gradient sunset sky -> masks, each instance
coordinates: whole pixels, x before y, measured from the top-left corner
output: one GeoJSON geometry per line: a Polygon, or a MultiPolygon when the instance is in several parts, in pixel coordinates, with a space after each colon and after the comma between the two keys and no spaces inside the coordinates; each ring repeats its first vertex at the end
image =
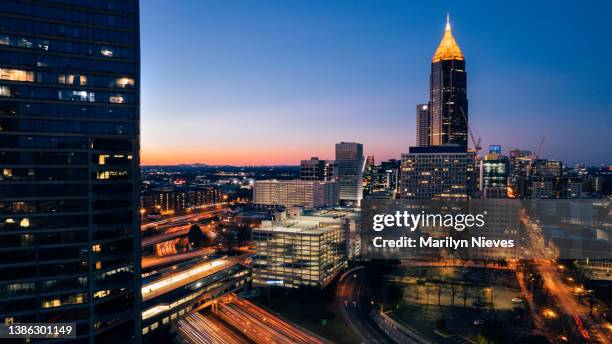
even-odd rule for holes
{"type": "Polygon", "coordinates": [[[612,1],[513,1],[503,2],[481,1],[227,1],[141,0],[142,113],[142,163],[146,165],[188,163],[255,165],[299,164],[299,160],[315,156],[333,159],[335,142],[352,141],[363,143],[365,153],[374,155],[377,161],[398,157],[415,143],[415,106],[428,100],[429,77],[431,58],[443,34],[446,13],[450,12],[454,35],[467,60],[470,127],[482,138],[484,148],[491,144],[536,150],[542,137],[546,137],[541,156],[573,163],[612,164],[612,29],[610,20],[612,1]]]}

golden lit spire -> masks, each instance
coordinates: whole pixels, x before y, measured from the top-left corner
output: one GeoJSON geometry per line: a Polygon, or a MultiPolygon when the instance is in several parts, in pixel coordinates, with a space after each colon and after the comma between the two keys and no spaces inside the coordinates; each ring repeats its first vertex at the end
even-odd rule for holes
{"type": "Polygon", "coordinates": [[[448,13],[446,22],[445,31],[444,35],[440,44],[436,50],[432,60],[433,63],[438,62],[442,60],[463,60],[464,58],[462,53],[452,34],[451,30],[450,17],[448,13]]]}

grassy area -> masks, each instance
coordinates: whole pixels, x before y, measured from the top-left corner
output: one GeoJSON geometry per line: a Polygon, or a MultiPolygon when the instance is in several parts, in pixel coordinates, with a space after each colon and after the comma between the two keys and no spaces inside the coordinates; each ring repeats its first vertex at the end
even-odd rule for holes
{"type": "Polygon", "coordinates": [[[317,295],[292,291],[280,290],[273,290],[268,295],[265,291],[260,298],[253,301],[269,310],[278,314],[287,320],[328,340],[338,344],[351,343],[358,343],[359,339],[352,332],[344,321],[332,295],[317,295]]]}

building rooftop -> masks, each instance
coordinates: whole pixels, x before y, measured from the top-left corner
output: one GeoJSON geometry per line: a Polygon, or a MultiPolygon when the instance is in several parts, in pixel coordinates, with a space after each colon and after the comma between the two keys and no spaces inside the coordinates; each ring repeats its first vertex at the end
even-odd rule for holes
{"type": "Polygon", "coordinates": [[[261,227],[254,229],[254,231],[263,231],[294,234],[317,235],[324,234],[337,228],[329,225],[335,222],[334,220],[326,217],[319,217],[309,216],[307,217],[303,217],[296,219],[289,219],[281,221],[263,221],[261,227]]]}

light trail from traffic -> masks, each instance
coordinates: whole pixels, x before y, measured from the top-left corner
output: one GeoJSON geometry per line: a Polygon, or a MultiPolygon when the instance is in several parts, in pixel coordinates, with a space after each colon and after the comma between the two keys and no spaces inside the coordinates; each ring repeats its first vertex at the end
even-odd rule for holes
{"type": "Polygon", "coordinates": [[[193,344],[245,344],[249,343],[248,341],[234,333],[225,325],[213,317],[195,312],[178,321],[178,333],[186,340],[193,344]]]}
{"type": "Polygon", "coordinates": [[[303,343],[322,344],[326,343],[324,340],[277,317],[248,301],[232,297],[227,299],[228,302],[220,302],[217,315],[223,320],[238,330],[250,339],[257,343],[272,343],[286,344],[303,343]]]}

